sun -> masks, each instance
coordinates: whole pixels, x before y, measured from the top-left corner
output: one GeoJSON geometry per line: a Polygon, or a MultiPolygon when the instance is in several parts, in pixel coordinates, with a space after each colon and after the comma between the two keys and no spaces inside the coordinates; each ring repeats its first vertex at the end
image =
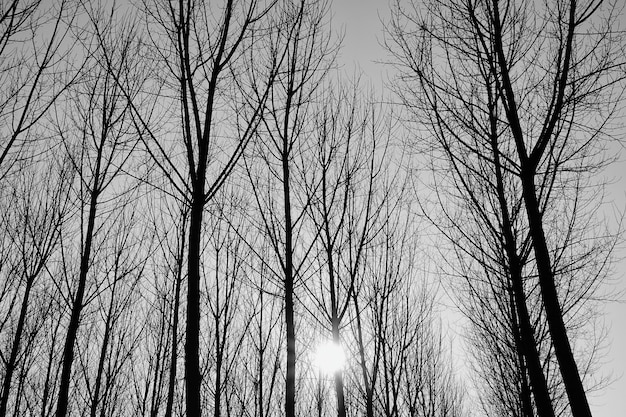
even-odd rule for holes
{"type": "Polygon", "coordinates": [[[338,344],[331,341],[327,341],[318,346],[315,352],[314,363],[319,372],[326,375],[331,375],[343,369],[346,361],[345,354],[342,347],[338,344]]]}

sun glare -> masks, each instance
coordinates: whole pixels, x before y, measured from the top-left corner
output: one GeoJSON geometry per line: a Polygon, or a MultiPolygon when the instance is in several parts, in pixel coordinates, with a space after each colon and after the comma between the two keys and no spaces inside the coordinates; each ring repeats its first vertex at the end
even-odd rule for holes
{"type": "Polygon", "coordinates": [[[340,345],[331,341],[328,341],[318,346],[315,352],[315,366],[322,374],[331,375],[342,369],[345,364],[346,360],[344,352],[340,345]]]}

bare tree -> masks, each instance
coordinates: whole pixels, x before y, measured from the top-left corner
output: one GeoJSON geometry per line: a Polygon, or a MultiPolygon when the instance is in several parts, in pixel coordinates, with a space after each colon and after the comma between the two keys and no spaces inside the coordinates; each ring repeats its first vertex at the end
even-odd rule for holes
{"type": "MultiPolygon", "coordinates": [[[[188,416],[200,416],[202,407],[199,346],[201,313],[202,235],[205,205],[211,200],[228,178],[256,128],[274,73],[274,65],[282,59],[279,50],[260,50],[264,33],[278,29],[267,25],[276,1],[225,1],[218,14],[207,2],[191,0],[174,3],[157,0],[142,2],[147,52],[144,71],[150,72],[149,86],[154,94],[135,98],[125,87],[126,79],[116,76],[116,81],[124,90],[144,146],[158,175],[166,180],[177,198],[189,207],[189,224],[188,228],[185,365],[186,403],[188,416]],[[250,85],[259,95],[249,97],[250,85]],[[152,123],[157,114],[162,119],[156,124],[152,123]],[[152,100],[152,105],[145,107],[146,100],[152,100]]],[[[153,185],[161,182],[151,179],[153,185]]],[[[101,43],[106,38],[101,33],[101,43]]],[[[112,64],[107,57],[107,67],[112,64]]]]}
{"type": "Polygon", "coordinates": [[[607,124],[622,94],[623,60],[621,37],[613,29],[616,13],[615,5],[593,2],[560,1],[540,8],[532,2],[464,1],[431,1],[422,8],[413,3],[405,7],[396,2],[392,23],[388,31],[390,38],[389,46],[403,69],[404,86],[410,87],[400,94],[405,103],[433,127],[436,136],[448,135],[455,146],[448,149],[446,157],[455,165],[473,170],[471,179],[481,178],[482,190],[463,183],[464,179],[456,176],[457,185],[466,193],[470,205],[483,207],[473,214],[482,225],[494,225],[504,253],[486,262],[504,265],[510,280],[513,308],[517,318],[519,348],[524,354],[537,407],[541,415],[553,415],[533,348],[533,338],[524,309],[525,296],[519,267],[527,258],[536,272],[543,312],[573,416],[589,416],[590,411],[566,328],[571,302],[586,299],[601,281],[610,244],[599,243],[591,252],[580,241],[567,238],[571,231],[578,230],[576,222],[586,223],[577,203],[563,207],[559,203],[580,200],[581,176],[603,165],[597,155],[602,146],[607,124]],[[571,266],[589,257],[592,252],[597,262],[589,280],[579,279],[584,289],[576,295],[568,290],[580,269],[571,266]],[[461,159],[468,157],[482,160],[482,164],[464,165],[461,159]],[[525,213],[521,231],[513,218],[520,218],[519,211],[525,213]],[[567,263],[561,256],[566,241],[569,246],[567,263]],[[558,217],[570,219],[569,225],[558,221],[558,217]],[[478,202],[469,200],[477,195],[483,200],[478,202]],[[461,156],[452,152],[463,149],[461,156]]]}
{"type": "Polygon", "coordinates": [[[314,161],[309,150],[308,132],[310,128],[309,118],[318,88],[332,64],[336,48],[329,33],[325,32],[325,16],[328,6],[326,1],[308,1],[302,0],[285,3],[283,20],[289,23],[288,29],[277,34],[277,44],[286,44],[286,58],[279,69],[276,81],[272,86],[262,127],[258,134],[261,139],[256,148],[257,155],[246,157],[246,170],[251,182],[260,217],[259,227],[266,235],[275,257],[273,262],[266,261],[281,290],[284,303],[286,346],[285,413],[287,417],[296,416],[296,337],[295,320],[296,288],[301,285],[311,262],[309,258],[317,232],[307,230],[306,217],[310,204],[307,189],[316,179],[307,178],[307,165],[314,161]],[[252,161],[258,161],[265,170],[260,172],[252,166],[252,161]],[[272,187],[281,190],[279,195],[272,193],[272,187]]]}
{"type": "Polygon", "coordinates": [[[494,396],[517,393],[521,401],[507,402],[511,408],[520,403],[526,415],[532,415],[526,370],[531,380],[540,415],[553,415],[548,387],[542,369],[534,328],[531,321],[524,282],[527,278],[528,250],[528,234],[523,220],[513,174],[506,148],[499,149],[498,109],[491,75],[487,69],[482,73],[487,102],[482,113],[473,115],[489,129],[479,130],[474,123],[464,129],[449,122],[440,122],[435,114],[432,119],[434,136],[443,162],[435,166],[435,185],[440,215],[428,215],[431,221],[455,248],[456,258],[465,265],[454,267],[454,274],[463,277],[465,286],[459,301],[465,313],[476,325],[477,354],[493,354],[492,358],[483,360],[485,380],[498,381],[505,385],[519,381],[520,389],[493,387],[494,396]],[[490,361],[506,366],[511,364],[510,359],[518,371],[515,379],[505,372],[497,372],[489,366],[490,361]],[[485,349],[485,339],[495,344],[498,340],[512,348],[513,360],[507,353],[505,362],[497,361],[509,348],[502,345],[495,349],[485,349]]]}

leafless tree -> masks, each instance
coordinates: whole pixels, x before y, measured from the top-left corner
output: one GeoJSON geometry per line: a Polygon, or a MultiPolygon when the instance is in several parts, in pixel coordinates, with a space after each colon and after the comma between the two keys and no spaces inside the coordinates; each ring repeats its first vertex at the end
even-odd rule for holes
{"type": "MultiPolygon", "coordinates": [[[[165,180],[174,191],[174,196],[189,207],[186,286],[185,377],[187,415],[200,417],[202,408],[201,393],[202,382],[199,351],[201,310],[202,236],[205,207],[223,185],[235,166],[257,126],[275,72],[274,67],[281,59],[281,51],[262,49],[260,39],[268,33],[279,29],[269,23],[276,1],[225,1],[222,7],[216,8],[203,1],[190,0],[177,3],[146,0],[141,6],[145,27],[142,54],[145,68],[134,68],[149,75],[146,94],[138,98],[126,90],[127,79],[116,76],[116,81],[124,90],[143,144],[143,149],[149,154],[157,178],[151,178],[151,183],[157,185],[165,180]],[[251,90],[260,94],[250,95],[251,90]]],[[[107,67],[112,64],[107,57],[107,67]]],[[[106,38],[102,33],[101,42],[106,38]]]]}
{"type": "Polygon", "coordinates": [[[571,231],[584,234],[578,227],[587,222],[581,214],[593,215],[593,211],[581,209],[582,174],[604,165],[598,156],[606,140],[607,124],[622,95],[623,68],[622,39],[613,29],[617,10],[613,3],[564,1],[539,6],[526,1],[431,1],[421,8],[414,2],[406,6],[396,3],[389,31],[389,46],[402,69],[403,86],[409,88],[399,93],[403,101],[431,127],[439,140],[448,134],[451,145],[444,156],[454,165],[473,170],[471,178],[454,177],[458,186],[465,192],[479,224],[497,226],[494,231],[502,245],[502,255],[487,261],[504,264],[513,294],[514,311],[518,318],[519,342],[524,354],[539,415],[553,415],[541,378],[523,305],[525,301],[519,266],[528,258],[537,276],[543,312],[573,416],[590,416],[589,408],[566,328],[572,300],[586,299],[601,281],[610,244],[599,243],[590,252],[581,240],[568,238],[571,231]],[[590,279],[576,279],[582,261],[591,257],[596,260],[590,279]],[[572,282],[582,283],[583,291],[571,294],[572,282]],[[464,166],[462,158],[469,157],[482,162],[464,166]],[[482,189],[475,188],[468,182],[480,178],[482,189]],[[563,261],[564,244],[568,245],[568,261],[563,261]],[[513,219],[520,219],[520,211],[525,215],[520,228],[513,219]],[[482,199],[478,202],[469,200],[477,195],[482,199]]]}

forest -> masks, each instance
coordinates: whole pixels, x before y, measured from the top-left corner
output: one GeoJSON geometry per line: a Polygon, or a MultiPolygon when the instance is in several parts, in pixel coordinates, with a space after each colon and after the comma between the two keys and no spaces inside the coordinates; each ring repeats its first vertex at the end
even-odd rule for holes
{"type": "Polygon", "coordinates": [[[623,207],[609,207],[602,172],[620,157],[614,150],[623,147],[626,76],[625,6],[621,0],[388,0],[381,38],[391,76],[380,90],[364,75],[341,66],[343,31],[333,23],[333,0],[0,0],[0,416],[267,417],[278,416],[453,417],[591,417],[590,397],[612,382],[600,369],[608,332],[602,314],[605,304],[625,297],[616,290],[616,261],[624,257],[623,207]],[[464,322],[456,338],[448,329],[450,320],[464,322]]]}

